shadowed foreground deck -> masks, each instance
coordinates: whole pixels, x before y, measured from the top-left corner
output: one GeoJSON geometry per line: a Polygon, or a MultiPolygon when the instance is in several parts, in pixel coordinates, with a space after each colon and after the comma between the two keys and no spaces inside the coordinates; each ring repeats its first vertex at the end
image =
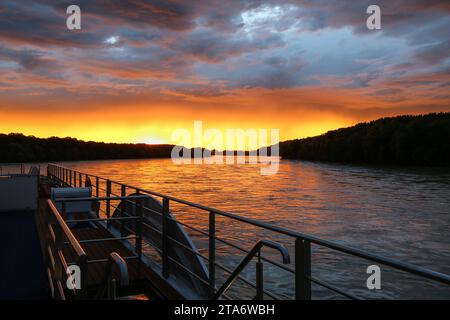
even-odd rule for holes
{"type": "Polygon", "coordinates": [[[34,219],[35,211],[20,211],[18,212],[1,212],[0,235],[0,258],[1,256],[0,271],[1,278],[0,285],[0,300],[7,299],[51,299],[48,281],[45,275],[44,261],[40,249],[38,235],[34,219]]]}
{"type": "MultiPolygon", "coordinates": [[[[71,231],[75,237],[81,244],[88,257],[88,274],[89,296],[93,297],[104,279],[107,265],[107,261],[111,253],[115,252],[122,257],[132,257],[136,254],[126,247],[122,240],[97,241],[82,243],[85,241],[97,240],[114,238],[115,236],[100,223],[95,222],[88,227],[70,227],[71,231]]],[[[119,296],[130,296],[144,293],[140,298],[161,299],[181,299],[185,298],[164,281],[162,280],[159,274],[137,258],[131,258],[126,261],[127,263],[130,285],[125,288],[117,288],[119,296]]],[[[37,218],[40,232],[46,232],[44,221],[46,206],[46,199],[41,199],[39,211],[37,218]]],[[[68,244],[63,249],[69,265],[75,261],[75,254],[68,244]]],[[[120,275],[115,270],[115,276],[120,275]]],[[[41,240],[45,238],[41,233],[41,240]]],[[[83,217],[75,217],[75,219],[80,219],[83,217]]]]}

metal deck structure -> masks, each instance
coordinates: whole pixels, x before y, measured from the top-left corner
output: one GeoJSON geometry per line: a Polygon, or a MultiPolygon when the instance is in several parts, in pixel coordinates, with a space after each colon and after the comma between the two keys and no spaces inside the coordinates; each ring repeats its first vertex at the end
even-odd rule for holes
{"type": "Polygon", "coordinates": [[[0,298],[61,299],[113,299],[138,296],[142,299],[220,299],[241,298],[229,294],[237,280],[253,289],[252,297],[258,299],[291,299],[308,300],[313,299],[312,288],[313,284],[339,294],[342,298],[361,299],[366,297],[355,294],[312,274],[312,247],[325,248],[331,252],[386,266],[410,276],[416,276],[430,283],[442,285],[450,289],[450,276],[445,274],[302,233],[173,197],[81,172],[55,164],[48,164],[46,176],[41,175],[38,168],[26,169],[24,165],[17,166],[15,173],[8,172],[8,168],[1,167],[0,186],[13,198],[20,193],[20,188],[28,189],[38,182],[39,201],[34,204],[33,196],[18,205],[19,211],[9,211],[8,201],[2,201],[0,209],[2,243],[8,244],[1,250],[2,272],[10,274],[9,283],[3,281],[0,298]],[[266,285],[265,272],[269,268],[272,273],[281,272],[292,276],[293,295],[287,296],[266,285]],[[66,198],[50,199],[50,188],[78,188],[91,186],[92,196],[87,198],[66,198]],[[189,268],[174,255],[174,247],[204,261],[206,275],[189,268]],[[232,237],[224,237],[223,226],[245,230],[252,228],[257,236],[254,242],[243,243],[232,237]],[[174,224],[188,230],[189,234],[203,239],[196,247],[174,238],[171,228],[174,224]],[[76,202],[91,202],[92,214],[80,213],[67,213],[67,207],[76,202]],[[71,276],[70,266],[78,266],[81,271],[81,288],[71,288],[66,285],[71,276]],[[232,249],[242,254],[242,259],[230,267],[224,264],[222,253],[232,249]],[[151,213],[161,221],[160,229],[150,225],[143,218],[143,212],[151,213]],[[160,200],[161,210],[145,207],[149,197],[160,200]],[[157,239],[156,244],[145,240],[145,234],[150,231],[157,239]],[[181,281],[180,274],[188,275],[192,281],[191,286],[181,281]],[[27,283],[26,270],[30,265],[33,271],[27,273],[33,279],[27,283]],[[170,213],[173,208],[178,208],[176,215],[170,213]],[[18,185],[12,184],[15,179],[19,181],[18,185]],[[184,215],[192,220],[181,219],[184,215]],[[202,214],[203,220],[197,219],[202,214]]]}
{"type": "MultiPolygon", "coordinates": [[[[142,228],[151,228],[143,222],[139,213],[142,208],[140,197],[150,196],[159,199],[163,206],[162,212],[153,212],[162,218],[162,230],[153,230],[161,236],[161,247],[153,247],[161,258],[152,261],[152,269],[159,284],[164,283],[173,288],[171,277],[175,268],[181,269],[201,281],[209,290],[208,295],[196,298],[215,299],[228,299],[227,290],[238,280],[255,289],[254,297],[258,299],[289,299],[309,300],[313,298],[311,288],[314,284],[332,291],[344,298],[355,299],[363,299],[364,297],[350,293],[335,285],[311,275],[311,246],[326,248],[338,254],[343,254],[387,266],[404,273],[422,278],[430,282],[446,285],[450,285],[450,276],[424,268],[385,257],[341,244],[329,241],[267,223],[226,212],[166,195],[77,171],[66,167],[50,164],[47,173],[50,180],[62,186],[81,187],[87,184],[92,184],[94,195],[91,201],[101,201],[99,222],[103,223],[106,228],[117,219],[136,219],[137,224],[132,239],[121,239],[120,234],[112,235],[118,240],[128,242],[128,248],[134,248],[133,252],[127,251],[121,252],[128,264],[132,264],[137,255],[139,261],[142,257],[142,228]],[[216,223],[218,219],[233,226],[245,228],[249,226],[272,234],[271,239],[282,237],[292,242],[289,251],[285,245],[266,239],[260,239],[245,247],[241,244],[219,236],[216,223]],[[281,296],[275,292],[264,287],[264,264],[293,275],[294,283],[294,293],[292,297],[281,296]],[[170,255],[170,246],[179,246],[204,260],[208,267],[208,277],[207,281],[175,260],[170,255]],[[206,246],[195,250],[173,239],[168,233],[168,223],[175,223],[190,231],[206,238],[206,246]],[[207,216],[207,225],[200,228],[176,219],[168,214],[173,206],[183,207],[196,210],[196,214],[202,213],[207,216]],[[227,267],[217,261],[218,246],[241,251],[245,256],[235,268],[227,267]],[[135,203],[137,215],[133,217],[114,217],[112,213],[128,202],[135,203]],[[255,275],[256,281],[250,280],[241,273],[252,261],[256,261],[255,275]],[[273,254],[269,256],[263,255],[262,248],[269,247],[280,254],[281,259],[275,261],[273,254]]],[[[79,245],[86,247],[90,236],[79,234],[73,236],[78,242],[74,246],[79,245]]],[[[105,242],[112,234],[98,234],[105,242]]],[[[109,247],[102,253],[107,254],[114,247],[109,247]]],[[[104,256],[93,256],[97,259],[107,260],[104,256]]],[[[182,298],[190,298],[188,294],[182,298]]],[[[188,209],[184,213],[189,214],[188,209]]]]}

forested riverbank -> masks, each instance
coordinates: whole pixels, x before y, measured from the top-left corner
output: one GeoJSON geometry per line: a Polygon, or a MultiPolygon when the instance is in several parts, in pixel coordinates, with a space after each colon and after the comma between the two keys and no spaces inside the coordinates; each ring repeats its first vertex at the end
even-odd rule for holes
{"type": "Polygon", "coordinates": [[[280,143],[280,153],[283,159],[293,159],[350,163],[376,164],[442,166],[450,166],[450,113],[432,113],[432,114],[412,116],[401,116],[381,119],[365,123],[361,123],[351,127],[330,131],[322,135],[309,138],[287,141],[280,143]]]}

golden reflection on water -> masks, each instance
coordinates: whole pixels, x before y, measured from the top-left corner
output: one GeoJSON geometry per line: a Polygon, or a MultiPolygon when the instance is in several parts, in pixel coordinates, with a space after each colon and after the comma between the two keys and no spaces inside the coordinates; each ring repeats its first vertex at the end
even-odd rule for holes
{"type": "MultiPolygon", "coordinates": [[[[352,246],[372,251],[444,272],[450,273],[450,238],[448,234],[450,223],[450,171],[442,169],[404,169],[365,167],[281,160],[278,173],[270,176],[261,176],[259,168],[264,164],[218,165],[174,165],[170,159],[146,160],[92,161],[65,164],[78,170],[157,192],[271,223],[304,233],[308,233],[334,241],[344,241],[352,246]]],[[[269,234],[258,228],[225,218],[217,218],[217,227],[219,236],[248,248],[260,238],[274,237],[292,250],[292,239],[269,234]]],[[[348,271],[341,267],[349,264],[348,257],[340,257],[319,248],[313,248],[318,254],[313,257],[318,263],[317,272],[323,272],[320,262],[324,264],[323,268],[334,267],[332,281],[358,284],[365,276],[364,263],[358,271],[359,280],[349,279],[348,271]]],[[[202,230],[207,230],[208,213],[172,203],[171,208],[179,220],[202,230]]],[[[274,272],[274,279],[267,280],[286,294],[291,292],[293,279],[285,275],[286,283],[274,272]]],[[[219,250],[225,257],[238,256],[237,252],[218,244],[219,250]]],[[[200,251],[207,247],[206,240],[191,233],[200,251]]],[[[236,258],[223,260],[232,267],[237,262],[236,258]]],[[[380,297],[390,297],[389,294],[380,293],[380,297]]],[[[360,262],[351,262],[356,267],[360,262]]],[[[117,188],[112,191],[121,194],[117,188]]],[[[401,290],[394,287],[394,292],[401,290]]]]}

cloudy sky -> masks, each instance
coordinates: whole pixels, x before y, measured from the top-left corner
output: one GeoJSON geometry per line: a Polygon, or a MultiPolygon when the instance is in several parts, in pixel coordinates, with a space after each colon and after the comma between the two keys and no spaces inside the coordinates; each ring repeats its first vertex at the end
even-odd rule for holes
{"type": "Polygon", "coordinates": [[[282,140],[319,134],[329,130],[385,116],[450,111],[450,2],[429,0],[354,1],[298,0],[224,0],[86,1],[32,1],[0,0],[0,133],[20,132],[41,137],[68,136],[98,141],[168,143],[174,128],[192,128],[193,120],[202,120],[205,128],[279,128],[282,140]],[[382,12],[382,30],[367,30],[366,25],[366,8],[371,4],[380,5],[382,12]],[[77,4],[82,10],[82,29],[70,31],[66,26],[66,7],[77,4]]]}

